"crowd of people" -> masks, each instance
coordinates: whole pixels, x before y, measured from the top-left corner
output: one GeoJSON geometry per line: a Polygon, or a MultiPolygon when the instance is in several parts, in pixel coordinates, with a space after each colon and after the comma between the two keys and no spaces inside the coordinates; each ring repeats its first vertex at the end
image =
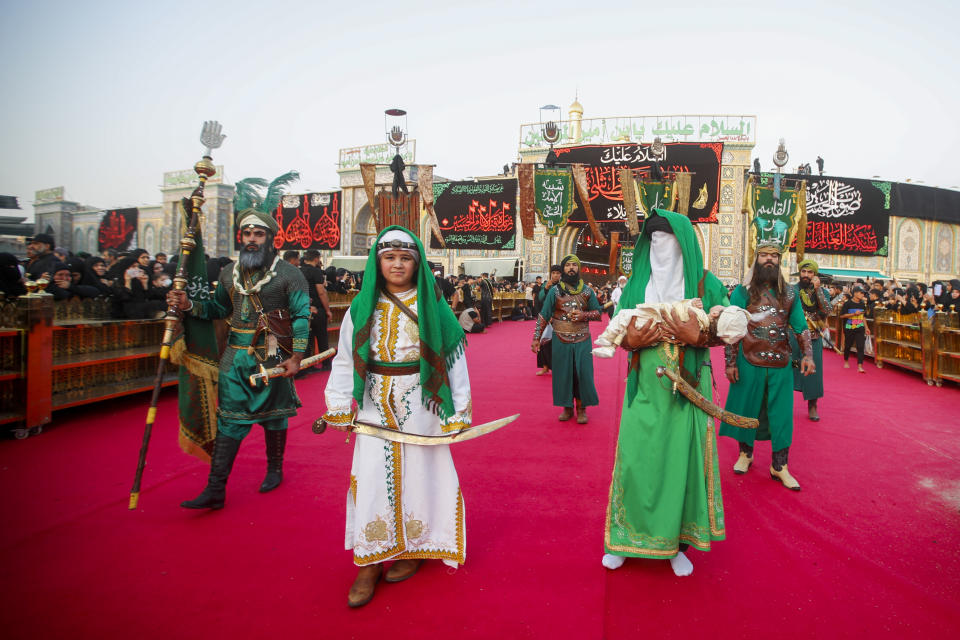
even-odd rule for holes
{"type": "MultiPolygon", "coordinates": [[[[28,240],[26,261],[20,261],[11,253],[0,253],[0,294],[9,299],[26,294],[25,281],[45,279],[48,283],[45,290],[57,300],[104,297],[113,300],[114,317],[128,319],[161,317],[165,309],[164,299],[175,275],[177,258],[161,252],[152,257],[143,248],[123,253],[109,248],[97,256],[56,246],[50,234],[38,234],[28,240]]],[[[489,275],[442,275],[435,271],[437,282],[447,302],[454,308],[463,305],[459,315],[461,325],[468,334],[486,332],[493,322],[492,300],[497,293],[521,293],[524,297],[512,308],[510,320],[533,320],[538,313],[544,297],[554,281],[538,276],[532,281],[515,281],[489,275]]],[[[863,303],[864,317],[872,318],[876,309],[895,310],[903,313],[960,311],[960,278],[929,283],[902,283],[896,277],[888,280],[867,277],[850,283],[836,282],[826,285],[833,308],[840,309],[847,303],[863,303]]],[[[308,282],[321,285],[325,292],[343,294],[360,290],[363,274],[332,266],[324,268],[318,251],[285,251],[282,259],[297,267],[306,267],[311,276],[308,282]]],[[[599,285],[584,281],[610,316],[624,285],[620,282],[609,282],[599,285]]],[[[212,289],[222,268],[233,261],[226,257],[208,258],[208,280],[212,289]]]]}

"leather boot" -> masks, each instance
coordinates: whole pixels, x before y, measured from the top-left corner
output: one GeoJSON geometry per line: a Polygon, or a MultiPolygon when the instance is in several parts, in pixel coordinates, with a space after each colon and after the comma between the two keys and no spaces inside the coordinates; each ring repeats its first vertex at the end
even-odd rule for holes
{"type": "Polygon", "coordinates": [[[808,403],[808,416],[809,420],[815,422],[820,420],[817,409],[817,400],[809,400],[808,403]]]}
{"type": "Polygon", "coordinates": [[[563,411],[558,417],[558,421],[566,421],[570,420],[573,416],[574,412],[572,407],[564,407],[563,411]]]}
{"type": "Polygon", "coordinates": [[[402,559],[393,563],[393,564],[387,572],[385,576],[385,581],[392,583],[404,581],[414,575],[423,561],[422,559],[402,559]]]}
{"type": "Polygon", "coordinates": [[[770,470],[771,478],[780,481],[785,487],[794,491],[800,491],[801,487],[795,478],[788,472],[787,463],[789,447],[773,452],[770,470]]]}
{"type": "Polygon", "coordinates": [[[382,572],[382,564],[379,563],[360,567],[356,578],[348,594],[348,606],[354,608],[362,606],[368,603],[373,598],[376,586],[382,572]]]}
{"type": "Polygon", "coordinates": [[[218,433],[214,442],[214,448],[208,482],[201,494],[195,499],[181,503],[181,507],[192,509],[222,509],[225,501],[225,489],[227,480],[238,452],[241,441],[222,434],[218,433]]]}
{"type": "Polygon", "coordinates": [[[734,472],[737,474],[745,474],[749,469],[753,461],[753,447],[744,443],[739,443],[740,454],[738,459],[734,466],[734,472]]]}
{"type": "Polygon", "coordinates": [[[281,484],[282,478],[282,467],[287,435],[286,429],[280,430],[265,430],[264,434],[266,446],[267,464],[267,471],[264,480],[259,489],[260,493],[266,493],[276,488],[281,484]]]}
{"type": "Polygon", "coordinates": [[[576,404],[576,424],[587,424],[588,420],[585,407],[578,401],[576,404]]]}

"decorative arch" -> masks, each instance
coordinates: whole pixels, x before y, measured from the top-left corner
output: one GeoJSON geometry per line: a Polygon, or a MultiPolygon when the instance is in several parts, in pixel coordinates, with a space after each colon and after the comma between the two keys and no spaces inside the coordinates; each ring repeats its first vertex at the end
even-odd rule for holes
{"type": "Polygon", "coordinates": [[[82,229],[77,228],[74,233],[73,245],[72,249],[74,253],[83,252],[87,251],[86,246],[85,240],[85,236],[82,229]]]}
{"type": "Polygon", "coordinates": [[[897,244],[897,269],[910,272],[919,272],[920,268],[923,245],[921,228],[917,221],[910,219],[903,219],[898,223],[897,244]]]}
{"type": "Polygon", "coordinates": [[[152,257],[157,253],[156,241],[156,234],[152,224],[148,224],[144,226],[143,237],[143,241],[142,248],[146,250],[152,257]]]}
{"type": "Polygon", "coordinates": [[[940,223],[937,226],[934,236],[934,248],[935,272],[943,274],[952,274],[956,272],[955,265],[955,235],[953,227],[950,225],[940,223]]]}
{"type": "Polygon", "coordinates": [[[86,236],[86,242],[87,250],[92,254],[98,254],[99,245],[97,235],[97,227],[93,226],[87,227],[86,236]]]}
{"type": "Polygon", "coordinates": [[[350,255],[364,255],[368,253],[377,236],[373,215],[370,205],[367,202],[360,210],[354,220],[353,231],[351,236],[350,255]]]}

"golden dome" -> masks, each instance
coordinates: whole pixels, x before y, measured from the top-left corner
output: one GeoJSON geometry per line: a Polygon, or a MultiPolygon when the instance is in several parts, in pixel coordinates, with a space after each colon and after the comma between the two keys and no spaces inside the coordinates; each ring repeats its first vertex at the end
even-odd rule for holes
{"type": "Polygon", "coordinates": [[[576,114],[583,115],[584,111],[583,107],[576,98],[573,103],[569,107],[569,114],[578,113],[576,114]]]}

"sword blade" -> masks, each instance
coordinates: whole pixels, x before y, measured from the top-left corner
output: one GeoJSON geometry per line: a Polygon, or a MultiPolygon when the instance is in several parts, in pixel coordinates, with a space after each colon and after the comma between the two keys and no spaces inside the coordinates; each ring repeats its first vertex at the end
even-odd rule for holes
{"type": "Polygon", "coordinates": [[[343,426],[329,425],[335,429],[347,431],[357,434],[370,436],[394,442],[427,446],[432,446],[458,443],[473,439],[490,433],[516,420],[520,414],[514,415],[477,425],[459,432],[440,436],[430,436],[410,433],[388,429],[381,426],[355,420],[353,424],[343,426]]]}
{"type": "MultiPolygon", "coordinates": [[[[336,354],[336,348],[329,348],[323,352],[307,358],[301,361],[300,365],[300,369],[308,368],[336,354]]],[[[259,380],[272,378],[285,372],[285,370],[279,367],[274,367],[263,372],[254,374],[249,377],[249,382],[254,388],[259,380]]]]}

